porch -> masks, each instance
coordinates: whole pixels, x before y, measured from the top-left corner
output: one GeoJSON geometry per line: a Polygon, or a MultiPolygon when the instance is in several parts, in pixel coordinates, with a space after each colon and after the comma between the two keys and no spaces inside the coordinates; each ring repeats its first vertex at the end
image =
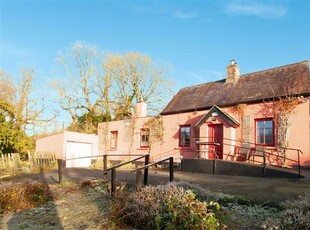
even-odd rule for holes
{"type": "Polygon", "coordinates": [[[195,146],[196,156],[194,159],[182,159],[182,170],[189,172],[200,172],[204,173],[228,175],[249,176],[280,177],[301,177],[300,159],[300,155],[303,154],[301,150],[292,148],[258,146],[253,143],[224,138],[218,139],[207,137],[196,139],[191,140],[195,146]],[[211,142],[207,140],[215,140],[211,142]]]}

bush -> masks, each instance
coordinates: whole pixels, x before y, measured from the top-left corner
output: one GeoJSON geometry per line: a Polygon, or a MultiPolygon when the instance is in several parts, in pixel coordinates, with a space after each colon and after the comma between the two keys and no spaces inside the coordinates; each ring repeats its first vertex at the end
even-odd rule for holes
{"type": "Polygon", "coordinates": [[[219,205],[216,203],[207,204],[196,199],[196,195],[189,189],[185,189],[175,183],[170,183],[166,185],[152,186],[143,187],[141,192],[133,194],[124,193],[120,195],[113,201],[112,210],[112,214],[117,220],[140,229],[217,229],[219,225],[214,213],[219,209],[219,205]]]}
{"type": "Polygon", "coordinates": [[[215,216],[214,212],[219,211],[219,205],[216,203],[212,203],[208,205],[206,202],[201,202],[196,199],[194,194],[191,190],[187,190],[180,196],[173,196],[168,198],[165,205],[161,211],[162,213],[156,216],[155,221],[156,225],[156,229],[198,229],[219,229],[219,223],[215,216]]]}
{"type": "Polygon", "coordinates": [[[278,217],[278,209],[275,208],[262,205],[242,205],[235,203],[230,203],[229,205],[228,203],[224,209],[227,218],[226,222],[229,227],[229,229],[239,229],[237,230],[246,229],[261,229],[261,227],[266,220],[266,219],[271,217],[276,218],[278,217]]]}
{"type": "Polygon", "coordinates": [[[294,200],[289,200],[281,203],[280,205],[283,209],[280,213],[280,214],[279,218],[269,218],[263,226],[264,229],[292,229],[297,230],[310,229],[310,193],[307,193],[302,196],[299,196],[298,199],[294,200]]]}
{"type": "Polygon", "coordinates": [[[0,187],[0,213],[12,211],[17,211],[29,208],[35,207],[51,199],[51,195],[47,184],[39,182],[28,182],[17,184],[13,184],[11,181],[6,183],[2,183],[0,187]]]}

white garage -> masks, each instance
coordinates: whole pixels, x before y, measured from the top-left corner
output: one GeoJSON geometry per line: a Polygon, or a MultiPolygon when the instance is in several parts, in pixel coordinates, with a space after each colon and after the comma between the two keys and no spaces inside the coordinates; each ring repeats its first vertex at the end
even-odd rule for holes
{"type": "Polygon", "coordinates": [[[84,143],[67,141],[66,148],[66,167],[89,167],[91,164],[91,157],[88,156],[92,156],[92,143],[84,143]]]}
{"type": "Polygon", "coordinates": [[[60,133],[51,135],[44,137],[36,139],[36,151],[52,151],[57,154],[57,158],[65,160],[65,166],[69,168],[76,167],[90,167],[93,161],[97,160],[98,150],[98,136],[94,134],[88,134],[73,132],[65,131],[60,133]]]}

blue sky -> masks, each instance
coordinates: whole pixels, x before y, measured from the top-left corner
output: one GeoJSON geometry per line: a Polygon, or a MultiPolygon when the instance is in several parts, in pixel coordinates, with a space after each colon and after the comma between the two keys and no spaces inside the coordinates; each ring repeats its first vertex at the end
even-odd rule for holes
{"type": "Polygon", "coordinates": [[[154,59],[163,64],[170,64],[173,68],[170,76],[176,80],[175,92],[182,87],[221,79],[225,78],[228,61],[234,58],[238,63],[242,74],[252,72],[309,59],[310,55],[310,0],[287,0],[279,1],[271,0],[265,1],[261,0],[173,1],[138,1],[68,0],[0,0],[0,69],[16,75],[21,68],[34,68],[38,73],[37,80],[45,84],[53,75],[57,66],[55,59],[59,51],[66,48],[77,40],[97,45],[105,51],[114,52],[120,52],[135,51],[150,55],[154,59]]]}

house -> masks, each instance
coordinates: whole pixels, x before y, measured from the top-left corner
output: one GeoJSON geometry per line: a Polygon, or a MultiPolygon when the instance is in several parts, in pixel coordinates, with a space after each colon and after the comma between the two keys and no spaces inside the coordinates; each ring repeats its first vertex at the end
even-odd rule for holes
{"type": "Polygon", "coordinates": [[[56,153],[58,159],[66,160],[65,167],[69,168],[72,167],[91,167],[92,161],[97,160],[98,150],[98,136],[94,134],[88,134],[68,131],[64,131],[59,133],[36,139],[36,152],[47,151],[51,151],[56,153]]]}
{"type": "Polygon", "coordinates": [[[122,120],[106,122],[98,124],[99,154],[104,154],[115,155],[109,160],[123,160],[131,158],[129,155],[141,155],[150,153],[149,134],[147,123],[154,118],[147,115],[147,103],[142,100],[137,103],[135,114],[133,118],[122,120]]]}
{"type": "Polygon", "coordinates": [[[213,82],[186,87],[180,90],[162,111],[159,118],[146,117],[146,111],[143,111],[143,117],[137,116],[133,120],[104,123],[99,124],[99,153],[106,153],[116,152],[120,154],[144,153],[149,152],[152,160],[158,160],[168,156],[174,156],[176,161],[180,159],[201,158],[211,159],[215,158],[227,160],[236,160],[236,148],[247,142],[253,150],[258,146],[264,146],[269,153],[271,153],[267,163],[274,164],[280,164],[295,165],[299,154],[301,166],[310,166],[310,84],[309,61],[305,61],[242,75],[236,62],[232,60],[227,67],[227,75],[225,79],[213,82]],[[154,130],[161,130],[161,136],[150,143],[143,143],[144,140],[152,139],[153,128],[147,125],[152,121],[160,118],[159,126],[154,130]],[[131,128],[133,134],[129,142],[127,135],[129,130],[126,125],[131,128]]]}

